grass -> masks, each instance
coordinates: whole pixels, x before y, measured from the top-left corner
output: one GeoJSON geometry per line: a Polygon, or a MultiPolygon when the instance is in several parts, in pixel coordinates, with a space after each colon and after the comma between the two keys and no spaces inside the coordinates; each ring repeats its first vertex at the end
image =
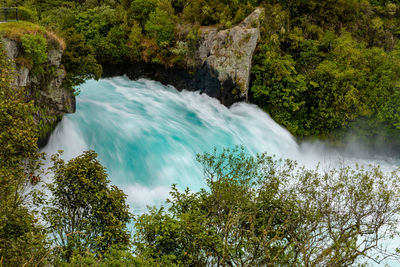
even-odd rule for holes
{"type": "Polygon", "coordinates": [[[36,24],[30,22],[22,21],[18,21],[16,22],[10,22],[0,23],[0,35],[1,35],[9,39],[14,40],[19,42],[21,37],[26,34],[32,34],[34,35],[39,34],[43,35],[49,44],[53,44],[62,49],[65,50],[65,41],[54,33],[46,30],[42,27],[36,24]]]}

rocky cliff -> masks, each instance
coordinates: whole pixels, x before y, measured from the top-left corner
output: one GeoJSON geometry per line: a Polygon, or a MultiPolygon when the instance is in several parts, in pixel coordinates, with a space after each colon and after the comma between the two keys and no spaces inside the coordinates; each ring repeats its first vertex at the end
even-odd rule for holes
{"type": "Polygon", "coordinates": [[[40,136],[39,141],[39,145],[45,144],[53,128],[65,113],[71,113],[75,112],[75,97],[71,89],[62,86],[66,73],[61,63],[63,48],[57,45],[47,45],[47,62],[43,63],[44,72],[39,73],[35,72],[32,64],[27,64],[26,55],[20,41],[16,38],[10,38],[6,36],[1,36],[0,40],[9,59],[11,60],[15,70],[15,76],[14,83],[16,87],[25,88],[28,100],[33,100],[38,109],[34,117],[38,124],[39,132],[40,136]]]}
{"type": "Polygon", "coordinates": [[[250,72],[253,53],[256,47],[260,34],[259,26],[263,15],[263,9],[258,8],[241,23],[233,28],[220,31],[214,27],[205,27],[201,28],[202,35],[197,55],[197,64],[198,68],[197,75],[197,83],[198,89],[202,90],[211,96],[219,98],[225,104],[229,105],[235,101],[245,99],[247,100],[250,78],[250,72]]]}
{"type": "Polygon", "coordinates": [[[157,80],[165,84],[170,84],[181,90],[199,90],[213,97],[217,98],[225,105],[229,106],[237,101],[247,100],[250,80],[250,72],[252,61],[252,57],[255,50],[260,33],[259,27],[264,15],[264,9],[258,8],[252,13],[241,23],[229,29],[220,30],[217,26],[200,27],[199,38],[195,52],[186,58],[186,66],[174,67],[169,68],[156,64],[142,62],[134,65],[114,66],[103,66],[104,72],[104,76],[110,76],[126,74],[130,79],[147,78],[157,80]]]}

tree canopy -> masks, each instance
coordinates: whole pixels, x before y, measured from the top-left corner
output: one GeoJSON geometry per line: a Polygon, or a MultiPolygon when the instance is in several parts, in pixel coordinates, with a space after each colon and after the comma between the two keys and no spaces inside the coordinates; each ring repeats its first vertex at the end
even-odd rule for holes
{"type": "Polygon", "coordinates": [[[399,220],[399,176],[395,173],[387,175],[378,168],[363,169],[346,167],[332,170],[306,169],[289,160],[278,160],[265,154],[250,156],[242,150],[236,149],[203,154],[197,158],[203,166],[208,187],[197,192],[186,191],[180,192],[173,185],[168,207],[153,208],[136,219],[135,245],[138,256],[163,264],[199,266],[349,266],[369,260],[382,261],[386,256],[396,258],[396,251],[386,251],[383,241],[399,234],[397,227],[399,220]]]}
{"type": "Polygon", "coordinates": [[[100,258],[113,247],[117,247],[122,250],[129,247],[129,234],[127,226],[131,218],[128,205],[126,203],[126,196],[117,186],[110,186],[104,167],[97,161],[97,154],[92,151],[88,151],[66,163],[58,154],[52,156],[53,165],[51,169],[54,174],[53,181],[47,185],[51,193],[51,197],[45,204],[43,217],[48,223],[50,232],[54,237],[53,241],[58,245],[57,251],[61,254],[62,258],[69,261],[74,253],[81,253],[88,252],[100,258]]]}

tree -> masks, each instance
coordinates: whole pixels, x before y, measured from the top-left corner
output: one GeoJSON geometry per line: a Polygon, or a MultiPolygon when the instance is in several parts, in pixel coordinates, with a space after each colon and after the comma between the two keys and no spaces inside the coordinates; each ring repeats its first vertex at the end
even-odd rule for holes
{"type": "Polygon", "coordinates": [[[95,53],[92,47],[87,44],[83,35],[76,32],[73,28],[68,28],[64,33],[64,37],[66,41],[67,45],[67,50],[63,52],[62,63],[65,66],[67,73],[64,83],[66,86],[71,87],[76,86],[82,83],[86,80],[92,78],[99,79],[102,73],[102,66],[98,64],[95,57],[95,53]]]}
{"type": "Polygon", "coordinates": [[[150,13],[154,11],[156,9],[158,0],[133,0],[131,3],[130,11],[131,11],[133,15],[133,19],[137,21],[142,28],[148,19],[150,14],[150,13]]]}
{"type": "Polygon", "coordinates": [[[174,38],[175,32],[175,26],[173,20],[173,15],[171,19],[171,15],[165,10],[158,7],[151,13],[147,22],[146,23],[144,28],[151,38],[155,38],[157,45],[161,48],[166,48],[170,46],[174,38]]]}
{"type": "Polygon", "coordinates": [[[98,48],[102,52],[101,56],[97,56],[100,63],[114,64],[123,63],[128,57],[129,53],[129,49],[127,45],[128,37],[121,26],[113,26],[108,32],[107,36],[101,39],[99,43],[97,44],[98,48]]]}
{"type": "Polygon", "coordinates": [[[394,252],[386,251],[381,241],[399,234],[398,227],[399,219],[399,177],[396,173],[385,174],[378,168],[365,169],[361,168],[343,168],[324,171],[319,169],[309,170],[299,167],[295,162],[288,160],[277,160],[264,154],[250,157],[242,148],[201,155],[197,158],[203,166],[208,188],[194,194],[188,190],[180,192],[173,185],[168,211],[164,207],[151,209],[136,220],[135,244],[137,256],[160,263],[197,266],[212,265],[229,266],[347,266],[361,262],[369,257],[378,261],[390,255],[394,257],[394,252]],[[381,256],[378,260],[373,256],[381,256]]]}
{"type": "Polygon", "coordinates": [[[97,154],[92,151],[88,151],[79,156],[65,163],[58,153],[52,157],[53,165],[51,169],[54,174],[53,183],[46,185],[52,194],[44,210],[44,218],[48,224],[49,230],[54,236],[53,240],[59,247],[58,251],[63,259],[69,261],[72,255],[81,254],[87,251],[97,257],[101,257],[113,247],[117,247],[124,251],[129,245],[129,233],[127,229],[127,224],[132,218],[126,200],[126,195],[114,185],[110,186],[105,170],[97,159],[97,154]]]}
{"type": "Polygon", "coordinates": [[[30,207],[33,186],[41,180],[38,171],[41,157],[37,147],[37,126],[33,118],[35,110],[33,103],[24,101],[27,94],[24,88],[14,88],[13,83],[14,71],[2,48],[3,44],[0,41],[0,263],[9,266],[35,265],[40,263],[46,255],[47,244],[44,229],[39,225],[34,213],[30,207]]]}
{"type": "Polygon", "coordinates": [[[132,62],[136,62],[140,60],[141,52],[141,41],[143,36],[142,35],[142,30],[138,23],[134,21],[129,35],[128,37],[128,41],[127,46],[129,49],[129,55],[132,62]]]}
{"type": "Polygon", "coordinates": [[[26,34],[21,37],[21,44],[28,60],[30,61],[30,65],[32,66],[32,70],[34,73],[43,75],[45,70],[44,69],[44,64],[47,63],[47,47],[48,45],[46,39],[40,34],[36,35],[26,34]]]}
{"type": "Polygon", "coordinates": [[[254,78],[251,89],[255,103],[266,110],[277,122],[285,126],[290,132],[295,133],[299,136],[304,135],[306,126],[305,119],[305,103],[306,105],[305,96],[307,93],[306,77],[295,70],[295,62],[290,55],[286,55],[282,56],[274,44],[265,44],[259,47],[259,54],[255,56],[254,60],[255,64],[252,68],[252,74],[254,78]]]}

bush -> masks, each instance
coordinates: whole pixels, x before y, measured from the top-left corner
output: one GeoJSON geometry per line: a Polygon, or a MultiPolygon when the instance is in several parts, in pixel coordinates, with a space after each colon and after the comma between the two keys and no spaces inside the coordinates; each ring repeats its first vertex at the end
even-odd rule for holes
{"type": "Polygon", "coordinates": [[[139,61],[141,57],[141,42],[143,37],[142,34],[142,30],[138,23],[135,21],[132,26],[131,31],[128,37],[128,41],[127,45],[129,49],[129,56],[131,60],[131,61],[136,62],[134,61],[139,61]]]}
{"type": "Polygon", "coordinates": [[[348,266],[370,259],[379,261],[390,255],[395,256],[397,251],[390,251],[381,246],[383,242],[399,233],[400,211],[399,187],[400,181],[399,176],[395,173],[385,175],[379,168],[366,169],[360,168],[346,168],[324,171],[319,169],[309,170],[297,166],[295,162],[288,160],[277,160],[264,154],[253,157],[248,155],[242,150],[235,149],[198,156],[198,160],[203,165],[205,177],[208,187],[196,193],[187,190],[180,192],[173,185],[168,211],[164,207],[151,209],[136,219],[135,243],[137,255],[161,265],[167,262],[185,266],[348,266]]]}
{"type": "Polygon", "coordinates": [[[32,70],[37,73],[43,74],[44,72],[43,64],[47,62],[47,41],[42,35],[26,34],[21,37],[21,42],[23,50],[29,60],[30,59],[32,62],[32,70]]]}
{"type": "Polygon", "coordinates": [[[121,26],[113,26],[108,32],[106,37],[101,39],[97,45],[97,50],[102,52],[96,56],[100,62],[106,64],[115,64],[122,63],[128,58],[129,52],[127,44],[128,40],[128,36],[127,35],[121,26]]]}
{"type": "Polygon", "coordinates": [[[18,9],[18,16],[19,20],[30,21],[28,22],[37,23],[38,21],[38,14],[36,10],[32,10],[28,8],[23,6],[19,6],[18,9]]]}
{"type": "Polygon", "coordinates": [[[37,130],[33,115],[35,110],[32,102],[26,102],[26,91],[13,86],[14,73],[11,67],[11,63],[7,58],[3,49],[3,45],[0,40],[0,265],[9,266],[35,265],[40,263],[46,256],[47,245],[45,233],[40,225],[32,210],[31,194],[35,184],[40,181],[38,169],[40,165],[40,156],[37,145],[37,130]],[[27,193],[27,187],[31,188],[27,193]]]}
{"type": "Polygon", "coordinates": [[[73,28],[70,28],[65,31],[63,35],[65,39],[67,44],[67,48],[63,55],[62,59],[62,63],[66,69],[67,73],[64,83],[65,86],[72,88],[82,83],[86,80],[92,78],[99,79],[102,73],[102,67],[96,61],[94,49],[86,43],[84,36],[81,34],[76,32],[73,28]]]}
{"type": "Polygon", "coordinates": [[[164,48],[169,47],[174,39],[175,31],[175,26],[173,21],[170,15],[167,11],[157,8],[154,12],[150,14],[149,20],[145,23],[145,30],[151,37],[156,39],[157,44],[160,48],[164,48]]]}
{"type": "Polygon", "coordinates": [[[133,15],[133,19],[135,20],[143,27],[148,19],[150,14],[151,13],[155,10],[157,6],[158,0],[134,0],[131,2],[131,6],[130,11],[131,11],[133,15]]]}
{"type": "Polygon", "coordinates": [[[97,159],[97,154],[92,151],[88,151],[66,163],[57,154],[52,157],[53,166],[51,168],[54,174],[53,183],[46,185],[52,194],[47,204],[43,210],[44,219],[48,222],[49,230],[54,236],[54,242],[59,246],[56,250],[64,260],[69,261],[73,255],[90,253],[99,258],[116,246],[125,249],[129,246],[129,233],[127,229],[127,224],[131,218],[126,200],[126,196],[117,186],[110,186],[105,170],[97,159]]]}

